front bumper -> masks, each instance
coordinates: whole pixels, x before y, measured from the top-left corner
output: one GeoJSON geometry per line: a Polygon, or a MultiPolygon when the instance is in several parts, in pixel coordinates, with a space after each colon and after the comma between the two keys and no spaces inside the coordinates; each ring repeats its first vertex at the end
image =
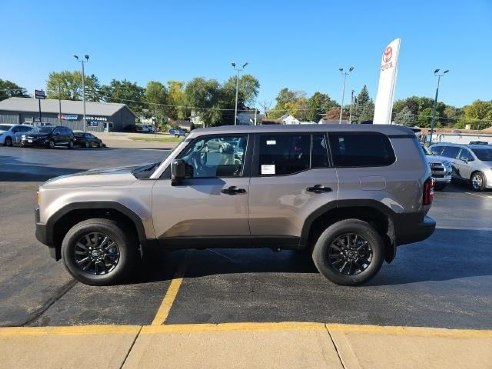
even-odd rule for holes
{"type": "Polygon", "coordinates": [[[50,256],[57,260],[59,260],[61,257],[60,253],[55,246],[53,240],[52,235],[49,234],[47,225],[40,222],[40,215],[39,208],[35,206],[35,236],[37,240],[45,245],[49,247],[50,256]]]}
{"type": "Polygon", "coordinates": [[[436,221],[432,218],[428,216],[424,216],[421,214],[400,214],[395,219],[394,228],[395,226],[396,245],[407,244],[422,241],[431,236],[435,229],[436,225],[436,221]]]}

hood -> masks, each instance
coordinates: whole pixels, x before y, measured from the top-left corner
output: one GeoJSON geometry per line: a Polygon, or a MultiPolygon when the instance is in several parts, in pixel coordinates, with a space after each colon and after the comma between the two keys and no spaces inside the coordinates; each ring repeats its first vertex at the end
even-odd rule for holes
{"type": "Polygon", "coordinates": [[[450,158],[445,157],[441,156],[433,155],[426,155],[426,158],[429,163],[437,162],[438,163],[446,162],[451,163],[450,158]]]}
{"type": "Polygon", "coordinates": [[[46,133],[30,133],[28,132],[24,134],[27,136],[37,138],[47,137],[50,134],[46,133]]]}
{"type": "Polygon", "coordinates": [[[136,168],[141,166],[137,166],[130,166],[114,168],[106,168],[94,169],[73,174],[56,177],[45,182],[41,187],[45,188],[76,187],[88,187],[111,186],[128,186],[138,180],[131,172],[136,168]]]}

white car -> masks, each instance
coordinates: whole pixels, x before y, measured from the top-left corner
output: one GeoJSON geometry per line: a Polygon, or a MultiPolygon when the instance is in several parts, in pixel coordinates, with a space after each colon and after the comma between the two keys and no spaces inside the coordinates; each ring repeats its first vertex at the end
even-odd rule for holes
{"type": "Polygon", "coordinates": [[[9,146],[13,146],[13,144],[20,142],[21,135],[30,131],[34,128],[28,125],[14,124],[0,124],[0,145],[9,146]]]}

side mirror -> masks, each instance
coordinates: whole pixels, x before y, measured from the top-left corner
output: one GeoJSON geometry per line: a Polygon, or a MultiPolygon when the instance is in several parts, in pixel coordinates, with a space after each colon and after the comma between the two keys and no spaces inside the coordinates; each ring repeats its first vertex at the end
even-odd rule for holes
{"type": "Polygon", "coordinates": [[[176,185],[180,185],[186,174],[186,163],[181,159],[175,159],[171,164],[171,185],[176,186],[176,185]]]}

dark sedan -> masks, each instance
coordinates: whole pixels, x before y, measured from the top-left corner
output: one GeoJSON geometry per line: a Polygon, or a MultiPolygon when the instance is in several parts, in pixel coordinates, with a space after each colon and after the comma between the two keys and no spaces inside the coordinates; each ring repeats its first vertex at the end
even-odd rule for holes
{"type": "Polygon", "coordinates": [[[21,136],[21,146],[40,146],[49,148],[53,148],[60,145],[66,146],[69,148],[73,148],[74,144],[74,138],[73,131],[69,127],[61,126],[42,126],[35,132],[29,132],[21,136]]]}
{"type": "Polygon", "coordinates": [[[101,139],[100,139],[92,134],[93,133],[76,132],[74,134],[74,144],[77,146],[88,148],[92,147],[96,147],[100,148],[105,146],[101,139]]]}

